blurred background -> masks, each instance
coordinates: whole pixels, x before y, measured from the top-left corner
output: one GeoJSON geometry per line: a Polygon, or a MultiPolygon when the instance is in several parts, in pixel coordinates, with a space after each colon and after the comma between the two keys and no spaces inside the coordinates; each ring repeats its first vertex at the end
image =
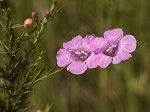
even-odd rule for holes
{"type": "MultiPolygon", "coordinates": [[[[133,54],[133,58],[125,61],[117,65],[110,65],[107,69],[98,68],[86,71],[84,74],[77,76],[71,74],[70,72],[64,71],[52,78],[38,84],[34,89],[31,98],[31,103],[34,109],[39,109],[43,110],[47,105],[51,105],[51,112],[150,112],[150,56],[149,43],[136,50],[133,54]]],[[[75,36],[80,34],[80,35],[84,36],[87,34],[94,34],[98,36],[103,36],[103,32],[106,30],[116,28],[121,28],[124,30],[124,34],[131,34],[135,36],[139,43],[144,42],[150,42],[150,0],[58,0],[58,6],[61,7],[61,10],[54,19],[48,26],[45,32],[43,42],[42,40],[41,46],[46,49],[46,53],[43,62],[47,69],[50,68],[56,64],[56,53],[63,43],[69,40],[75,36]]],[[[38,12],[40,16],[43,16],[44,11],[48,10],[52,4],[52,0],[0,0],[0,7],[2,8],[10,6],[12,8],[14,24],[15,23],[23,24],[24,19],[31,17],[31,14],[34,10],[38,12]]],[[[0,16],[2,16],[1,12],[0,16]]]]}

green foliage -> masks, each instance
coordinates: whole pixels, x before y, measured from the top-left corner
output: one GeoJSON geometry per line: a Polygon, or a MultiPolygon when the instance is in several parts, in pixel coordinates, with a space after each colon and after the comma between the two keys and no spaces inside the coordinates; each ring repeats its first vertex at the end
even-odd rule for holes
{"type": "Polygon", "coordinates": [[[10,8],[4,9],[2,11],[4,15],[0,23],[5,34],[4,38],[1,38],[0,43],[1,64],[0,69],[0,112],[18,112],[27,110],[31,108],[30,104],[29,106],[30,101],[28,101],[28,97],[29,98],[34,87],[37,82],[44,80],[63,69],[65,68],[61,68],[60,70],[56,71],[53,72],[53,69],[45,73],[44,72],[44,67],[40,66],[40,62],[43,57],[45,50],[40,50],[40,52],[36,49],[38,44],[41,40],[43,31],[47,25],[48,22],[52,21],[52,20],[59,10],[55,9],[56,2],[54,2],[55,5],[52,5],[53,10],[50,10],[51,15],[48,17],[43,17],[40,21],[40,19],[33,21],[32,27],[33,28],[29,30],[23,27],[23,25],[13,25],[12,20],[11,12],[10,8]],[[15,32],[16,28],[22,28],[25,30],[19,35],[18,36],[15,32]]]}

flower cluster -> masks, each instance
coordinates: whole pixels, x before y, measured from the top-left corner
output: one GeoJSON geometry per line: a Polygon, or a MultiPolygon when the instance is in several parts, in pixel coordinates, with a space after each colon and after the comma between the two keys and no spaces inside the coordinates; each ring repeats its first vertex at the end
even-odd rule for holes
{"type": "Polygon", "coordinates": [[[67,42],[63,44],[63,48],[59,49],[59,50],[56,57],[58,66],[61,67],[67,66],[67,70],[76,75],[83,74],[88,68],[90,69],[98,67],[105,68],[111,63],[116,64],[117,64],[124,60],[128,59],[133,56],[130,53],[134,51],[136,48],[136,41],[135,37],[131,35],[127,35],[123,36],[123,30],[119,28],[110,30],[104,32],[104,37],[96,37],[93,35],[87,35],[83,38],[79,35],[75,37],[70,41],[67,42]]]}

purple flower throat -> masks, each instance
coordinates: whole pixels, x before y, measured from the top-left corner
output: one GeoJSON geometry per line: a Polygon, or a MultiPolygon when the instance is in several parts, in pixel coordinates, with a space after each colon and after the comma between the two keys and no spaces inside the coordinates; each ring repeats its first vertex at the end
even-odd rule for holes
{"type": "Polygon", "coordinates": [[[117,55],[118,49],[118,44],[114,45],[112,45],[106,48],[106,51],[105,49],[103,53],[108,56],[113,57],[117,55]]]}
{"type": "Polygon", "coordinates": [[[70,53],[71,56],[74,61],[77,61],[84,62],[90,55],[92,53],[84,49],[78,49],[76,50],[71,50],[70,53]]]}

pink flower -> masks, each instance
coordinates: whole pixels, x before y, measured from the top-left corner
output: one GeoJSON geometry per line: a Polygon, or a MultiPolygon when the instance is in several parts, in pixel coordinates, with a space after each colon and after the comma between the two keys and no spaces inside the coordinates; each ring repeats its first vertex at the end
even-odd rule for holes
{"type": "Polygon", "coordinates": [[[106,68],[110,63],[117,64],[124,60],[126,60],[133,56],[131,54],[136,48],[136,41],[135,37],[131,35],[127,35],[123,36],[123,32],[122,29],[118,28],[118,29],[109,30],[104,32],[104,38],[98,38],[94,36],[90,35],[88,35],[84,38],[83,38],[79,35],[75,37],[70,41],[66,43],[63,44],[63,48],[60,49],[57,53],[56,60],[57,58],[57,64],[60,68],[61,67],[67,66],[67,70],[76,75],[83,74],[89,67],[89,69],[98,67],[99,66],[103,68],[106,68]]]}
{"type": "Polygon", "coordinates": [[[109,30],[104,32],[104,38],[97,38],[94,40],[92,45],[91,45],[93,49],[97,55],[95,57],[97,61],[96,60],[97,65],[103,68],[107,67],[112,61],[113,64],[117,64],[124,60],[126,60],[133,56],[130,53],[134,51],[136,48],[136,41],[135,37],[131,35],[127,35],[123,36],[123,32],[122,29],[118,28],[118,29],[109,30]]]}
{"type": "Polygon", "coordinates": [[[90,46],[92,42],[95,38],[94,36],[90,35],[88,35],[84,38],[83,38],[79,35],[75,37],[72,40],[67,42],[63,44],[63,48],[60,49],[57,53],[56,60],[57,58],[57,64],[59,67],[63,67],[67,65],[67,70],[71,72],[72,73],[77,75],[82,74],[89,68],[96,68],[97,66],[96,67],[94,60],[92,60],[96,58],[94,58],[95,54],[92,50],[91,46],[90,46]]]}

